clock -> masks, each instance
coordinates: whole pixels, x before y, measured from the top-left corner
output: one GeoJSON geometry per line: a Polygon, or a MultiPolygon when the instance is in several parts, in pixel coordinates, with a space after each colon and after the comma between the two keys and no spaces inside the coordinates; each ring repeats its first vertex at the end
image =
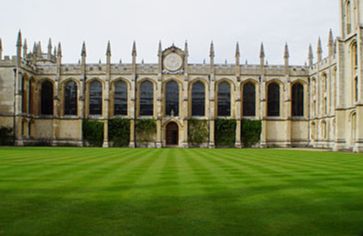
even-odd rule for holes
{"type": "Polygon", "coordinates": [[[173,72],[177,71],[181,68],[183,64],[183,60],[181,56],[175,53],[170,53],[172,54],[167,55],[164,60],[164,67],[168,70],[173,72]]]}

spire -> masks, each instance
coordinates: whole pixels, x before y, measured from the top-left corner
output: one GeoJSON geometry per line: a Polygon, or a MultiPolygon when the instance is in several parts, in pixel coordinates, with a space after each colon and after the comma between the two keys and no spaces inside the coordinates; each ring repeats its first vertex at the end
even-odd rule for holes
{"type": "Polygon", "coordinates": [[[328,46],[329,52],[329,56],[335,55],[334,54],[334,42],[332,29],[330,29],[329,34],[328,46]]]}
{"type": "Polygon", "coordinates": [[[15,45],[19,48],[23,47],[22,46],[22,35],[21,30],[19,30],[17,40],[17,44],[15,45]]]}
{"type": "Polygon", "coordinates": [[[215,53],[213,40],[212,42],[211,40],[210,51],[210,57],[213,58],[215,57],[215,53]]]}
{"type": "Polygon", "coordinates": [[[106,62],[109,66],[111,63],[111,44],[109,40],[107,44],[106,57],[106,62]]]}
{"type": "Polygon", "coordinates": [[[48,45],[48,47],[47,56],[49,60],[51,59],[52,51],[52,42],[51,38],[49,38],[48,45]]]}
{"type": "Polygon", "coordinates": [[[236,58],[239,58],[240,56],[240,51],[239,44],[237,41],[236,46],[236,50],[235,54],[236,58]]]}
{"type": "Polygon", "coordinates": [[[161,44],[161,40],[159,40],[158,53],[158,55],[160,58],[163,51],[163,46],[161,44]]]}
{"type": "Polygon", "coordinates": [[[41,57],[42,55],[42,48],[40,40],[38,43],[37,49],[37,53],[38,57],[41,57]]]}
{"type": "Polygon", "coordinates": [[[137,56],[136,46],[136,42],[134,41],[133,40],[132,52],[132,56],[135,57],[137,56]]]}
{"type": "Polygon", "coordinates": [[[236,46],[235,57],[236,61],[236,65],[238,70],[237,69],[238,76],[240,73],[240,67],[239,69],[240,61],[240,53],[239,44],[237,41],[236,46]]]}
{"type": "Polygon", "coordinates": [[[17,49],[17,54],[16,52],[17,58],[17,64],[19,65],[21,64],[22,52],[22,35],[20,30],[19,29],[18,36],[16,45],[17,49]]]}
{"type": "Polygon", "coordinates": [[[322,59],[322,51],[323,53],[322,48],[321,38],[319,36],[317,50],[318,57],[318,61],[319,63],[322,59]]]}
{"type": "Polygon", "coordinates": [[[189,51],[188,42],[186,39],[185,43],[184,50],[186,56],[189,56],[189,51]]]}
{"type": "Polygon", "coordinates": [[[312,66],[313,64],[313,58],[314,58],[312,45],[310,43],[309,48],[308,58],[309,66],[312,66]]]}
{"type": "Polygon", "coordinates": [[[288,59],[290,55],[289,54],[289,48],[287,42],[285,45],[284,58],[287,59],[288,59]]]}
{"type": "Polygon", "coordinates": [[[56,46],[54,46],[53,53],[54,57],[55,56],[57,55],[57,51],[56,46]]]}
{"type": "Polygon", "coordinates": [[[36,50],[37,46],[35,42],[34,42],[32,51],[33,55],[37,50],[37,48],[36,50]]]}
{"type": "Polygon", "coordinates": [[[111,44],[109,40],[107,44],[106,56],[111,56],[111,44]]]}
{"type": "Polygon", "coordinates": [[[260,59],[265,58],[265,54],[264,45],[265,44],[261,43],[260,54],[260,58],[262,58],[260,59]]]}
{"type": "Polygon", "coordinates": [[[57,57],[61,58],[62,56],[62,52],[61,43],[59,42],[58,44],[57,57]]]}
{"type": "Polygon", "coordinates": [[[23,58],[26,58],[27,56],[27,49],[28,51],[27,41],[28,40],[24,39],[23,48],[23,58]]]}
{"type": "Polygon", "coordinates": [[[48,45],[48,55],[51,55],[52,49],[52,42],[51,38],[49,38],[48,45]]]}
{"type": "Polygon", "coordinates": [[[85,40],[82,45],[81,55],[82,57],[86,57],[87,55],[86,51],[86,47],[85,40]]]}

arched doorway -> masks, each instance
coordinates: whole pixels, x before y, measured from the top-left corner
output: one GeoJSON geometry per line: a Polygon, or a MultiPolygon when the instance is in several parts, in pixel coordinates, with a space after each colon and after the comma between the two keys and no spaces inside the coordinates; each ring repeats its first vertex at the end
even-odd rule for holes
{"type": "Polygon", "coordinates": [[[178,125],[174,122],[170,122],[166,127],[166,145],[169,146],[177,146],[179,142],[179,130],[178,125]]]}

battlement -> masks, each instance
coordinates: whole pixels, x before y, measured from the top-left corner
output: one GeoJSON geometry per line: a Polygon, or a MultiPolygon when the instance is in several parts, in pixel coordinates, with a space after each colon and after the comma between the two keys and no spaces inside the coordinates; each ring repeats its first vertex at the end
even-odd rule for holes
{"type": "Polygon", "coordinates": [[[14,56],[5,55],[4,58],[3,57],[0,61],[0,66],[3,67],[10,66],[14,66],[16,63],[17,58],[18,57],[14,56]]]}

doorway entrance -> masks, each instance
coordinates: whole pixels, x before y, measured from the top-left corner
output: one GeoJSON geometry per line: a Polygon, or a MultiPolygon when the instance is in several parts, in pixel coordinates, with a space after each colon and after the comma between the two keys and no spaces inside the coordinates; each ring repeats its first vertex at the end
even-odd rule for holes
{"type": "Polygon", "coordinates": [[[180,143],[178,142],[179,136],[179,130],[178,125],[174,122],[170,122],[166,127],[166,145],[169,146],[176,146],[180,143]]]}

